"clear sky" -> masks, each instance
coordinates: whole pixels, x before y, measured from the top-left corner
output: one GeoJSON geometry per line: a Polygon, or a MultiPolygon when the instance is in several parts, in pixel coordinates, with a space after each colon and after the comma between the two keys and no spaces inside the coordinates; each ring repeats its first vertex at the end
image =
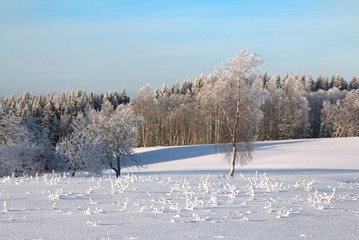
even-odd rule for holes
{"type": "Polygon", "coordinates": [[[149,82],[153,89],[165,83],[172,86],[177,80],[180,84],[186,79],[194,80],[197,75],[211,73],[214,66],[233,56],[241,49],[246,48],[262,56],[264,60],[261,70],[273,75],[278,74],[282,76],[290,72],[301,75],[311,73],[314,79],[320,73],[329,77],[339,72],[347,81],[359,74],[359,0],[302,0],[298,1],[234,0],[169,0],[165,1],[133,0],[0,0],[0,96],[12,94],[18,95],[27,90],[35,94],[45,94],[49,91],[61,92],[81,89],[98,93],[125,88],[130,96],[136,95],[140,88],[149,82]]]}

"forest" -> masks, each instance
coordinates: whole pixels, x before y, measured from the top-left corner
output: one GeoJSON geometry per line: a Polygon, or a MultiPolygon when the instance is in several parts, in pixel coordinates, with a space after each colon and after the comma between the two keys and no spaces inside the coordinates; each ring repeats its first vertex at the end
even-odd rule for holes
{"type": "MultiPolygon", "coordinates": [[[[124,88],[120,93],[116,91],[99,94],[79,90],[57,94],[53,92],[43,95],[35,95],[27,91],[21,96],[8,95],[0,98],[0,176],[30,174],[53,171],[67,171],[73,175],[78,171],[87,171],[97,174],[105,168],[112,168],[119,177],[122,167],[133,166],[142,167],[133,150],[136,147],[229,143],[235,140],[240,142],[243,135],[246,141],[262,141],[307,138],[322,138],[359,136],[359,76],[347,81],[337,74],[329,78],[320,74],[315,80],[311,75],[301,76],[293,74],[270,76],[266,73],[255,76],[259,84],[244,82],[240,85],[228,85],[224,87],[221,81],[238,73],[222,66],[220,74],[216,71],[208,75],[199,75],[193,81],[189,80],[171,85],[164,84],[161,88],[152,89],[150,85],[143,86],[134,98],[128,97],[124,88]],[[237,122],[231,122],[228,113],[232,113],[230,109],[236,104],[237,122]],[[235,124],[240,126],[239,131],[234,134],[229,126],[235,124]],[[246,119],[240,120],[239,109],[246,114],[246,119]],[[240,101],[232,102],[240,94],[240,101]],[[237,133],[241,136],[236,140],[237,133]],[[246,89],[242,84],[248,84],[246,89]],[[241,93],[235,90],[241,88],[241,93]]],[[[243,75],[243,79],[253,75],[243,75]]]]}

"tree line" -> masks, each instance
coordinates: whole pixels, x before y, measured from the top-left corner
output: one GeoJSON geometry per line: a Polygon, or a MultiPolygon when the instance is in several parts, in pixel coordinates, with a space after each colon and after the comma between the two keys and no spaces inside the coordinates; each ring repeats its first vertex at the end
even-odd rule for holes
{"type": "Polygon", "coordinates": [[[8,96],[0,101],[0,176],[13,174],[17,176],[53,171],[70,172],[73,176],[78,171],[87,171],[97,175],[107,168],[113,169],[118,177],[121,173],[121,169],[124,164],[141,167],[132,149],[137,146],[136,142],[138,126],[141,120],[133,111],[129,104],[129,98],[124,90],[120,93],[115,91],[99,95],[92,93],[88,94],[84,91],[79,90],[74,92],[64,92],[59,96],[52,92],[45,95],[36,96],[26,91],[21,97],[8,96]]]}
{"type": "MultiPolygon", "coordinates": [[[[264,74],[260,76],[261,86],[255,90],[261,94],[260,110],[261,118],[258,124],[256,133],[258,141],[306,138],[359,136],[359,77],[355,77],[348,83],[338,74],[332,77],[330,81],[320,74],[315,82],[311,75],[301,77],[294,74],[288,74],[284,78],[264,74]]],[[[207,144],[229,143],[230,139],[229,133],[221,123],[225,118],[213,103],[213,112],[205,111],[206,104],[203,100],[203,93],[208,98],[220,98],[211,94],[211,90],[202,91],[215,75],[199,75],[194,81],[185,80],[181,86],[177,81],[171,88],[164,84],[161,89],[152,90],[150,85],[143,86],[137,96],[132,100],[131,104],[135,112],[144,118],[140,127],[138,143],[139,146],[172,145],[207,144]]],[[[219,95],[232,97],[230,90],[223,90],[219,95]]],[[[228,100],[221,105],[231,104],[228,100]]]]}
{"type": "Polygon", "coordinates": [[[34,95],[27,91],[20,97],[8,96],[0,98],[0,176],[11,174],[19,175],[53,171],[67,171],[73,175],[78,171],[88,171],[96,174],[107,168],[112,168],[119,177],[124,166],[141,166],[133,151],[135,146],[159,146],[201,144],[216,144],[229,147],[226,151],[231,156],[232,176],[235,163],[247,164],[251,159],[251,142],[258,140],[262,141],[303,138],[359,136],[359,77],[354,77],[348,83],[338,73],[331,78],[319,75],[315,81],[310,74],[302,77],[290,73],[284,77],[258,74],[258,67],[262,62],[260,56],[245,50],[215,68],[214,73],[197,76],[194,81],[186,80],[181,85],[177,82],[171,87],[165,84],[159,89],[152,89],[149,84],[141,88],[131,102],[124,89],[120,94],[116,91],[103,94],[90,93],[80,90],[58,94],[50,92],[46,95],[34,95]]]}

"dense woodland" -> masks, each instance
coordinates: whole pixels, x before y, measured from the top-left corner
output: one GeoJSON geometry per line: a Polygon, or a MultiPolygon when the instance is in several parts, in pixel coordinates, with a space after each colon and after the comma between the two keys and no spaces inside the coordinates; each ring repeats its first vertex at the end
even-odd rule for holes
{"type": "MultiPolygon", "coordinates": [[[[186,80],[181,84],[177,82],[172,86],[164,85],[159,89],[153,89],[148,85],[141,88],[137,96],[130,100],[124,89],[121,93],[109,92],[104,94],[88,93],[81,90],[70,92],[63,92],[60,96],[51,91],[45,95],[33,95],[29,91],[18,97],[11,95],[0,98],[0,176],[12,173],[18,175],[56,170],[71,171],[73,175],[78,170],[85,170],[95,173],[101,171],[105,163],[119,175],[123,166],[140,166],[132,150],[136,146],[176,145],[226,143],[230,142],[231,133],[225,126],[226,118],[220,108],[228,104],[233,95],[230,89],[219,92],[209,84],[218,76],[214,74],[198,76],[194,81],[186,80]],[[216,103],[218,95],[226,96],[221,101],[216,103]],[[94,159],[89,161],[83,159],[94,159]]],[[[314,80],[310,74],[302,77],[292,74],[283,77],[264,74],[260,76],[261,84],[252,94],[258,94],[261,112],[256,112],[259,122],[248,123],[240,132],[245,136],[248,132],[255,133],[256,139],[261,141],[286,139],[359,136],[359,77],[353,77],[351,81],[345,81],[338,73],[330,78],[320,75],[314,80]]]]}
{"type": "MultiPolygon", "coordinates": [[[[306,138],[359,136],[359,78],[355,77],[348,83],[338,74],[329,79],[320,75],[315,81],[311,75],[301,77],[292,74],[284,77],[276,76],[269,76],[265,74],[261,76],[262,82],[261,92],[263,97],[261,105],[262,119],[258,127],[257,140],[276,140],[306,138]]],[[[132,101],[131,105],[136,113],[143,117],[143,122],[141,126],[138,144],[142,146],[165,145],[179,145],[213,143],[224,143],[229,141],[227,132],[220,123],[225,116],[219,115],[215,111],[210,114],[202,109],[203,104],[200,100],[203,87],[212,76],[199,75],[193,82],[187,80],[181,85],[177,82],[171,88],[165,84],[161,89],[152,90],[149,85],[143,87],[132,101]]],[[[224,92],[221,94],[226,95],[231,94],[224,92]]]]}

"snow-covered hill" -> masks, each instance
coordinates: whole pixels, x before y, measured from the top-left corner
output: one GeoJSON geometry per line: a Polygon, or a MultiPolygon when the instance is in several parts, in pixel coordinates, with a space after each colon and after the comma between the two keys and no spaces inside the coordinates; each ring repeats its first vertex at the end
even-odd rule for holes
{"type": "Polygon", "coordinates": [[[59,174],[50,174],[20,178],[8,177],[0,178],[0,239],[146,239],[166,240],[171,239],[323,239],[359,239],[359,159],[358,154],[359,138],[344,138],[342,139],[322,139],[264,142],[255,144],[254,162],[245,167],[238,167],[234,178],[228,178],[228,165],[221,154],[217,154],[213,145],[137,149],[140,159],[147,165],[146,169],[129,168],[121,178],[117,179],[111,174],[98,177],[77,177],[73,178],[59,174]]]}
{"type": "MultiPolygon", "coordinates": [[[[237,172],[246,172],[252,170],[259,170],[272,172],[277,169],[284,173],[287,170],[299,172],[303,170],[310,171],[348,170],[359,169],[359,138],[337,138],[333,139],[316,139],[294,140],[259,142],[254,144],[254,154],[253,162],[247,166],[241,167],[237,166],[237,172]]],[[[197,145],[195,146],[153,147],[154,148],[140,148],[136,150],[140,159],[148,167],[145,169],[141,169],[141,172],[156,172],[183,171],[187,172],[192,171],[202,171],[203,173],[217,171],[224,171],[229,170],[229,164],[224,155],[220,153],[215,145],[197,145]]],[[[133,169],[128,171],[133,172],[133,169]]]]}

